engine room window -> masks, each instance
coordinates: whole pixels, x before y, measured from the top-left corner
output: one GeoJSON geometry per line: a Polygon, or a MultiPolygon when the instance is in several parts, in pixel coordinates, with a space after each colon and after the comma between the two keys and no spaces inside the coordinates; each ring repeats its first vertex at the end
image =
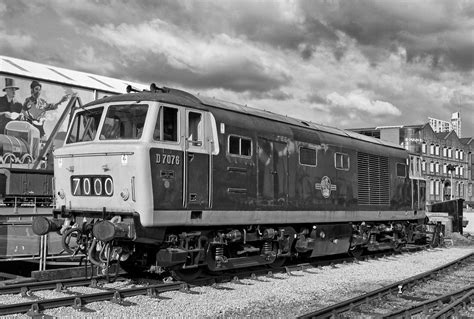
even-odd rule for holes
{"type": "Polygon", "coordinates": [[[349,157],[347,154],[341,153],[335,153],[335,167],[336,169],[345,170],[349,170],[349,157]]]}
{"type": "Polygon", "coordinates": [[[397,177],[406,177],[406,165],[401,163],[397,163],[396,169],[397,173],[397,177]]]}
{"type": "Polygon", "coordinates": [[[316,153],[316,149],[313,149],[305,147],[300,147],[299,150],[299,160],[300,164],[305,165],[312,166],[316,166],[317,162],[316,153]]]}
{"type": "Polygon", "coordinates": [[[99,108],[85,109],[77,113],[76,114],[72,123],[66,142],[68,144],[80,142],[90,141],[94,139],[96,135],[101,117],[103,112],[104,107],[97,107],[99,108]]]}
{"type": "Polygon", "coordinates": [[[105,120],[101,131],[100,140],[134,139],[139,139],[142,134],[148,108],[148,105],[139,105],[136,104],[132,105],[113,105],[108,108],[105,120]]]}
{"type": "Polygon", "coordinates": [[[238,136],[234,136],[230,135],[229,137],[228,144],[228,150],[229,154],[239,155],[241,156],[250,157],[252,154],[252,140],[248,138],[238,136]]]}

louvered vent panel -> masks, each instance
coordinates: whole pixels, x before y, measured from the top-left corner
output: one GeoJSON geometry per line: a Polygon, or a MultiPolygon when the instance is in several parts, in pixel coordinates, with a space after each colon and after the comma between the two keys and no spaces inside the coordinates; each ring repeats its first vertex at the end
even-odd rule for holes
{"type": "Polygon", "coordinates": [[[390,187],[389,174],[388,159],[387,157],[379,156],[363,153],[358,153],[358,201],[360,205],[390,205],[390,187]]]}

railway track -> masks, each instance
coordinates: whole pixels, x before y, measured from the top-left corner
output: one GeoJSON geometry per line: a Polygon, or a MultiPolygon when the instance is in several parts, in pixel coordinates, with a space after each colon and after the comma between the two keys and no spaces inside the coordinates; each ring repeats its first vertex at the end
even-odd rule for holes
{"type": "Polygon", "coordinates": [[[429,315],[435,318],[442,317],[447,317],[458,311],[474,297],[474,252],[440,267],[367,293],[324,308],[301,315],[299,318],[325,318],[338,317],[347,318],[363,316],[367,317],[400,318],[410,318],[417,315],[429,315]]]}
{"type": "MultiPolygon", "coordinates": [[[[212,275],[197,279],[187,283],[179,281],[175,282],[170,282],[169,278],[163,278],[163,282],[156,284],[149,284],[150,281],[157,281],[144,278],[134,278],[135,282],[141,281],[146,282],[144,286],[121,289],[104,288],[103,284],[109,282],[105,276],[90,278],[75,278],[23,283],[0,286],[0,295],[15,294],[21,294],[21,296],[32,300],[14,304],[0,305],[0,315],[8,315],[20,313],[27,313],[32,316],[41,315],[42,311],[53,308],[70,306],[80,310],[87,310],[86,303],[101,301],[109,301],[125,305],[123,298],[140,295],[146,295],[152,297],[158,297],[160,293],[176,290],[188,292],[195,286],[213,285],[218,289],[218,284],[232,281],[237,283],[243,279],[251,279],[259,281],[259,277],[273,277],[278,273],[285,273],[292,277],[293,272],[302,270],[309,272],[319,267],[341,264],[369,259],[375,259],[399,253],[391,252],[379,252],[379,253],[362,256],[358,259],[347,256],[341,256],[335,259],[326,259],[300,264],[291,264],[287,266],[270,269],[266,267],[260,267],[247,270],[212,275]],[[71,294],[68,288],[85,286],[98,289],[98,292],[74,295],[65,297],[41,299],[33,294],[38,291],[53,290],[59,292],[71,294]]],[[[413,247],[412,250],[419,250],[425,247],[413,247]]],[[[122,281],[123,277],[117,277],[122,281]]]]}
{"type": "Polygon", "coordinates": [[[60,307],[66,307],[70,306],[82,311],[87,311],[85,305],[88,303],[102,301],[110,301],[124,306],[131,305],[131,303],[124,300],[124,298],[141,295],[146,295],[150,297],[156,297],[161,293],[169,291],[178,290],[187,291],[188,287],[187,285],[181,282],[176,282],[174,283],[166,283],[141,287],[136,287],[124,289],[112,290],[104,290],[99,292],[82,294],[64,297],[41,300],[33,300],[15,304],[4,305],[0,305],[0,315],[8,315],[20,313],[26,313],[31,316],[41,316],[43,310],[60,307]]]}

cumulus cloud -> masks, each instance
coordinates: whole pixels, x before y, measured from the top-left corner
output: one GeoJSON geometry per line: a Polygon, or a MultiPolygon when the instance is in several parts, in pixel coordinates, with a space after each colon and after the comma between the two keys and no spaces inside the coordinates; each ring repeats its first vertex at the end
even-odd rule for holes
{"type": "Polygon", "coordinates": [[[333,92],[327,95],[327,101],[332,105],[346,109],[353,109],[362,111],[371,114],[379,116],[382,115],[393,115],[397,116],[401,115],[400,110],[389,102],[378,100],[373,100],[367,97],[367,93],[360,91],[353,91],[344,96],[336,92],[333,92]]]}
{"type": "Polygon", "coordinates": [[[20,50],[25,49],[32,45],[33,41],[32,37],[28,35],[22,34],[13,34],[0,31],[0,50],[1,48],[10,47],[17,49],[15,50],[20,50]]]}
{"type": "Polygon", "coordinates": [[[0,49],[2,54],[141,83],[155,82],[159,85],[175,87],[312,121],[341,127],[360,127],[372,125],[418,124],[426,122],[428,116],[449,120],[451,113],[460,110],[463,117],[463,129],[474,135],[473,97],[472,93],[474,49],[472,38],[474,31],[474,4],[471,0],[447,1],[431,0],[413,1],[345,0],[315,1],[311,0],[279,1],[230,0],[208,1],[143,0],[133,3],[126,0],[46,0],[38,2],[17,0],[0,2],[0,49]]]}
{"type": "Polygon", "coordinates": [[[127,58],[131,64],[135,61],[156,66],[153,60],[153,54],[162,62],[166,63],[169,69],[173,70],[175,74],[180,72],[182,78],[193,78],[197,87],[205,85],[220,86],[240,91],[251,90],[267,90],[274,89],[289,81],[289,73],[282,64],[278,63],[278,59],[273,55],[271,50],[266,50],[249,42],[244,39],[232,37],[226,34],[219,34],[203,37],[190,30],[183,30],[165,21],[156,19],[149,22],[133,25],[126,24],[101,26],[97,25],[93,27],[93,33],[97,38],[126,52],[127,58]],[[143,60],[144,55],[152,60],[143,60]]]}
{"type": "Polygon", "coordinates": [[[472,22],[473,3],[469,1],[459,1],[455,3],[434,0],[422,1],[380,1],[376,0],[336,1],[326,2],[302,1],[303,13],[308,16],[307,20],[316,19],[324,21],[333,28],[341,31],[358,41],[360,45],[365,47],[369,58],[375,59],[380,57],[380,53],[374,54],[378,51],[390,50],[391,43],[404,46],[407,51],[408,62],[416,63],[419,58],[429,57],[433,67],[454,68],[462,70],[472,70],[474,66],[474,58],[472,54],[474,47],[472,36],[474,29],[472,22]],[[466,41],[469,37],[472,41],[466,41]]]}

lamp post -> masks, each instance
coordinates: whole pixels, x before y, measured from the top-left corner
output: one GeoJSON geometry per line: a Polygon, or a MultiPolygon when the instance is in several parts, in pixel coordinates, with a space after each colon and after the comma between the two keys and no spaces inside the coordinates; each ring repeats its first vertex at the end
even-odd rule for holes
{"type": "Polygon", "coordinates": [[[454,172],[457,165],[450,164],[448,165],[447,166],[447,171],[450,172],[451,187],[450,192],[450,198],[451,200],[454,199],[453,192],[453,172],[454,172]]]}

